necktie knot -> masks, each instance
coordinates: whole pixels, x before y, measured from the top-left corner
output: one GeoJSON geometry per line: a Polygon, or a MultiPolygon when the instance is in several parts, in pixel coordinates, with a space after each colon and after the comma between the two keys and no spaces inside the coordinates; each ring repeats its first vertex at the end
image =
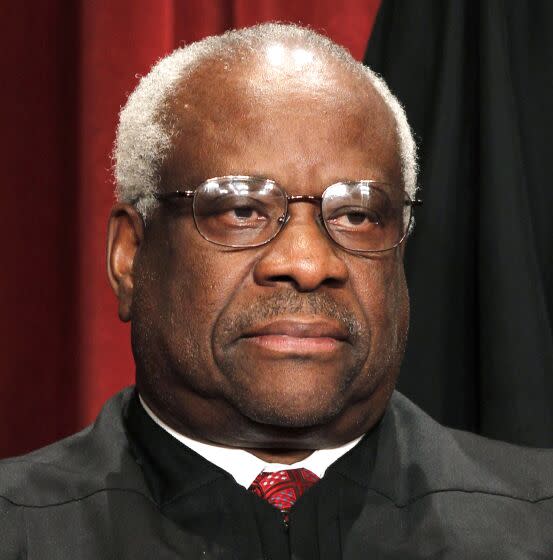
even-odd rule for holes
{"type": "Polygon", "coordinates": [[[320,478],[308,469],[301,468],[271,472],[263,472],[259,474],[248,489],[265,500],[282,512],[285,523],[287,523],[289,510],[305,491],[316,483],[320,478]]]}

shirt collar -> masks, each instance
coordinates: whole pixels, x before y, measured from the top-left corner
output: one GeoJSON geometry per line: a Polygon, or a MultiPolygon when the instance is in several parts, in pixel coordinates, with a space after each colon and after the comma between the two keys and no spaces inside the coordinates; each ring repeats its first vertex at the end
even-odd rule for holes
{"type": "Polygon", "coordinates": [[[234,478],[237,483],[247,489],[261,472],[272,472],[300,468],[305,468],[322,478],[329,466],[351,449],[361,440],[362,436],[335,448],[316,450],[308,457],[298,462],[290,464],[269,463],[242,449],[219,446],[198,441],[185,436],[170,427],[157,417],[139,395],[140,402],[145,411],[156,424],[181,443],[215,465],[227,472],[234,478]]]}

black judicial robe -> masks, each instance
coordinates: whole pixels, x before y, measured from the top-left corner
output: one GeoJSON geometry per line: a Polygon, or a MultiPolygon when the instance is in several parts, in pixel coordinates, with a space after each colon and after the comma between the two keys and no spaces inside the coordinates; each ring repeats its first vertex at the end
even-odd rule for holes
{"type": "Polygon", "coordinates": [[[520,448],[440,426],[399,393],[395,393],[381,422],[352,449],[329,468],[323,479],[304,494],[291,511],[289,529],[284,528],[278,511],[237,484],[231,476],[176,441],[155,424],[142,409],[133,391],[128,389],[108,401],[95,424],[72,437],[25,456],[0,462],[0,560],[177,559],[386,559],[553,559],[553,451],[520,448]]]}

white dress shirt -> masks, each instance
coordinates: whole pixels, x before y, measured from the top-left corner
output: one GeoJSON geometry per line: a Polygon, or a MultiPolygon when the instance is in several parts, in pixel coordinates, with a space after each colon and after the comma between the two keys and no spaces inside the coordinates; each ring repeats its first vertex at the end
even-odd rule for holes
{"type": "Polygon", "coordinates": [[[272,472],[300,468],[306,468],[322,479],[328,467],[358,443],[362,436],[336,448],[316,450],[306,458],[293,464],[283,464],[266,462],[247,451],[241,449],[214,445],[194,440],[183,435],[168,426],[156,416],[140,396],[142,406],[155,423],[180,442],[212,463],[231,474],[238,484],[247,489],[261,472],[272,472]]]}

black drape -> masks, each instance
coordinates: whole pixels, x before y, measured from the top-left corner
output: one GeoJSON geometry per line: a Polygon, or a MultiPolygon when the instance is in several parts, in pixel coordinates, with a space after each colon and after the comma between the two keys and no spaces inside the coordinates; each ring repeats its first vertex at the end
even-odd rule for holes
{"type": "Polygon", "coordinates": [[[548,0],[416,0],[383,0],[364,61],[383,76],[405,107],[420,147],[420,184],[424,207],[418,210],[416,231],[408,243],[406,264],[412,302],[410,341],[398,388],[438,419],[448,425],[469,429],[496,438],[529,445],[553,446],[553,182],[551,166],[553,159],[553,3],[548,0]]]}

